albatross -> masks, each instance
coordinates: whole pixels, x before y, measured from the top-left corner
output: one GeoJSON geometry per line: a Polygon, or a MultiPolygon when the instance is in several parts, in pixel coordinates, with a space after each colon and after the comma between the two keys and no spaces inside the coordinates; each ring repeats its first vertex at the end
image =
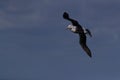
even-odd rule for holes
{"type": "Polygon", "coordinates": [[[88,55],[90,57],[92,57],[92,54],[86,43],[86,37],[87,33],[90,37],[92,37],[91,33],[89,29],[86,29],[80,25],[77,21],[69,17],[69,14],[66,12],[63,13],[63,18],[71,22],[72,24],[67,26],[67,30],[68,29],[74,33],[78,34],[79,36],[79,43],[83,49],[88,55]]]}

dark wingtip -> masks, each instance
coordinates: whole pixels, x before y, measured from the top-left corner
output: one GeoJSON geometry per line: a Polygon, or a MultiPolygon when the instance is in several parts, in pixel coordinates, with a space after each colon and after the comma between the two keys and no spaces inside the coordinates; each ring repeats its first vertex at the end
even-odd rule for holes
{"type": "Polygon", "coordinates": [[[92,58],[92,54],[90,50],[86,44],[80,43],[80,44],[83,49],[87,54],[90,58],[92,58]]]}
{"type": "Polygon", "coordinates": [[[89,53],[87,53],[90,58],[92,58],[92,54],[90,50],[89,53]]]}
{"type": "Polygon", "coordinates": [[[66,19],[70,18],[69,17],[69,14],[66,12],[63,13],[63,18],[66,19]]]}
{"type": "Polygon", "coordinates": [[[90,58],[92,58],[92,55],[89,55],[90,58]]]}

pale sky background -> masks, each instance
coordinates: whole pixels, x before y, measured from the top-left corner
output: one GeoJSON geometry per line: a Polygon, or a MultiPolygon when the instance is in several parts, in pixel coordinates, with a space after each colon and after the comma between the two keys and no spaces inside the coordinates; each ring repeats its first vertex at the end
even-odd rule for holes
{"type": "Polygon", "coordinates": [[[0,0],[0,80],[120,80],[120,24],[120,0],[63,0],[0,0]],[[91,30],[93,36],[91,39],[89,36],[87,42],[92,52],[93,57],[89,58],[87,54],[82,50],[79,44],[79,36],[70,32],[66,30],[67,25],[72,24],[64,19],[63,20],[62,15],[64,11],[68,12],[71,18],[73,18],[79,21],[81,25],[91,30]]]}

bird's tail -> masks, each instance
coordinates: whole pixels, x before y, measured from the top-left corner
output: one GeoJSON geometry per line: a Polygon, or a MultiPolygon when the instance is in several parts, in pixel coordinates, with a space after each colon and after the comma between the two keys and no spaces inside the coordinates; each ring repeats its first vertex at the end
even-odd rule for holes
{"type": "Polygon", "coordinates": [[[92,35],[89,29],[86,29],[86,33],[91,37],[92,37],[92,35]]]}

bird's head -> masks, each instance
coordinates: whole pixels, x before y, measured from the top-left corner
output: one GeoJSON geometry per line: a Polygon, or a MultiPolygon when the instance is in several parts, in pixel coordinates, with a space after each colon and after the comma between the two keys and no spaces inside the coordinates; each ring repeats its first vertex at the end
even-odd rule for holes
{"type": "Polygon", "coordinates": [[[68,24],[67,29],[73,32],[76,32],[76,26],[70,25],[69,26],[68,24]]]}
{"type": "Polygon", "coordinates": [[[68,29],[70,30],[74,27],[72,25],[68,25],[67,28],[68,29]]]}

